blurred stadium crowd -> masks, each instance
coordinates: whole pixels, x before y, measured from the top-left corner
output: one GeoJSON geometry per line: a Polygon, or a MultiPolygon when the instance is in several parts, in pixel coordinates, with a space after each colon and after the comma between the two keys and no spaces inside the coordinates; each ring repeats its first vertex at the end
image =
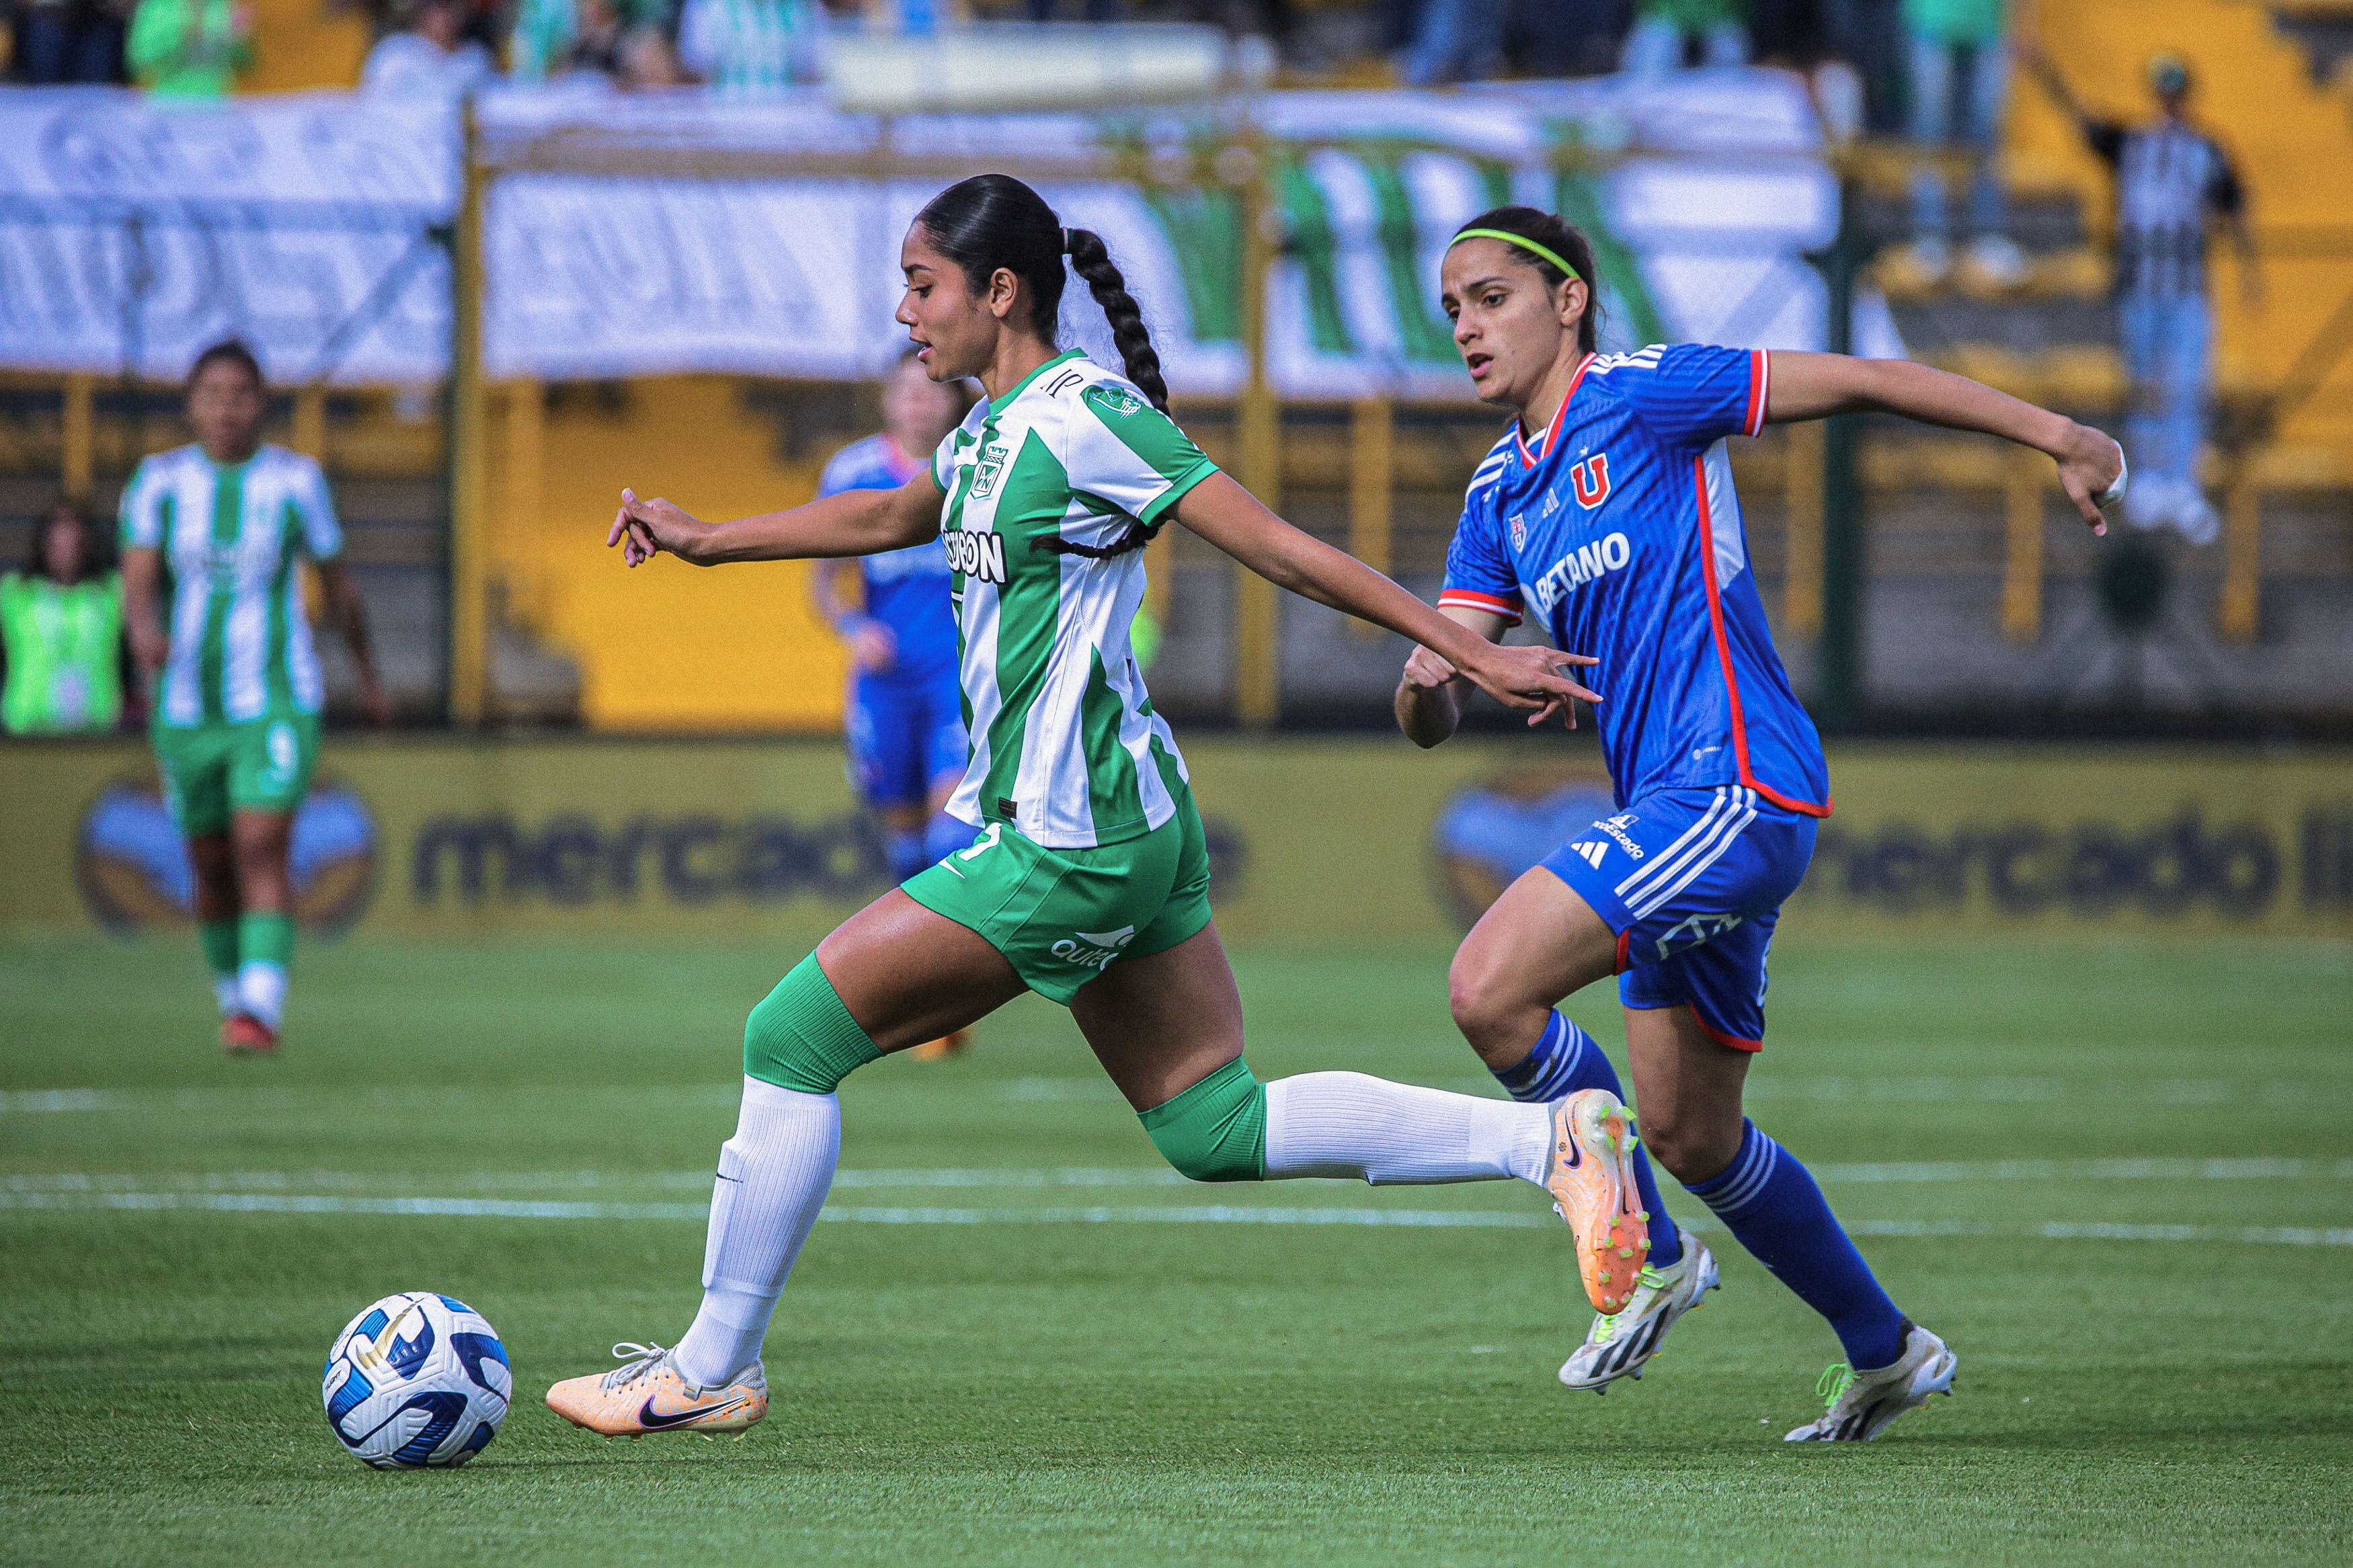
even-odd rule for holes
{"type": "MultiPolygon", "coordinates": [[[[1303,76],[1366,86],[1381,79],[1419,86],[1514,77],[1545,78],[1764,63],[1815,75],[1835,128],[1895,133],[1917,128],[1919,111],[1952,105],[1975,135],[2000,111],[2012,11],[2011,0],[355,0],[373,39],[359,86],[408,94],[461,91],[502,72],[522,81],[575,78],[627,89],[704,85],[736,95],[773,91],[822,76],[828,34],[848,30],[927,37],[944,26],[993,19],[1202,22],[1272,44],[1283,66],[1303,76]],[[1942,78],[1957,68],[1971,83],[1957,94],[1942,78]]],[[[276,38],[248,0],[8,0],[10,79],[26,84],[127,83],[166,96],[207,97],[231,92],[262,50],[301,44],[276,38]]]]}

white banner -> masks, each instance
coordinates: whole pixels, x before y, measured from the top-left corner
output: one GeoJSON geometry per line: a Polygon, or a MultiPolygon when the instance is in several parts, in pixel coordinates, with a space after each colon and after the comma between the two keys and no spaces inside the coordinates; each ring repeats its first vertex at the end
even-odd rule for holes
{"type": "MultiPolygon", "coordinates": [[[[1464,390],[1434,300],[1438,258],[1463,218],[1506,198],[1564,212],[1597,239],[1614,343],[1672,336],[1786,348],[1820,345],[1822,290],[1801,255],[1835,231],[1837,196],[1803,93],[1778,72],[1694,72],[1646,89],[1618,81],[1447,93],[1270,93],[1219,112],[874,118],[835,111],[813,97],[726,104],[697,95],[500,89],[479,105],[487,143],[504,152],[547,137],[590,138],[600,151],[708,153],[736,171],[762,152],[865,153],[887,148],[992,163],[1130,148],[1173,164],[1232,133],[1245,110],[1270,142],[1288,246],[1272,279],[1270,351],[1277,383],[1294,395],[1345,395],[1373,386],[1440,396],[1464,390]],[[1556,172],[1563,144],[1628,150],[1591,174],[1556,172]]],[[[169,108],[111,89],[0,89],[0,365],[176,378],[199,347],[232,332],[248,340],[280,382],[427,383],[443,374],[449,339],[446,237],[459,191],[458,121],[439,107],[327,93],[169,108]]],[[[898,243],[933,185],[848,179],[509,173],[491,182],[486,211],[486,353],[493,376],[586,377],[702,370],[817,378],[870,374],[897,353],[898,243]]],[[[1102,231],[1145,309],[1175,387],[1198,394],[1229,390],[1240,381],[1239,208],[1229,195],[1106,182],[1040,184],[1067,223],[1102,231]]],[[[1109,336],[1081,285],[1065,299],[1068,334],[1102,353],[1109,336]]]]}

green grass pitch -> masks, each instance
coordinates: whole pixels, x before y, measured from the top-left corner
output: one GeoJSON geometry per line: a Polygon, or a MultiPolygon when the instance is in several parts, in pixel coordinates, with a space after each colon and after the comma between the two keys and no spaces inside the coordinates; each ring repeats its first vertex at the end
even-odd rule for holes
{"type": "MultiPolygon", "coordinates": [[[[0,1563],[2348,1563],[2353,1548],[2353,952],[2343,945],[2202,939],[1831,943],[1798,931],[1777,947],[1773,1045],[1751,1079],[1757,1118],[1812,1165],[1899,1301],[1957,1348],[1959,1389],[1866,1447],[1786,1447],[1836,1346],[1821,1324],[1719,1234],[1725,1289],[1679,1330],[1646,1380],[1598,1398],[1561,1390],[1553,1371],[1586,1322],[1562,1233],[1527,1188],[1187,1187],[1167,1179],[1059,1010],[1029,999],[984,1026],[976,1056],[939,1067],[884,1062],[846,1086],[844,1173],[768,1340],[771,1418],[741,1440],[610,1442],[568,1428],[538,1401],[550,1380],[605,1367],[611,1341],[673,1338],[693,1310],[710,1163],[732,1126],[741,1016],[797,953],[724,946],[508,940],[311,944],[299,958],[288,1051],[274,1062],[219,1057],[192,943],[12,939],[0,952],[0,1563]],[[344,1457],[322,1423],[316,1375],[331,1333],[375,1296],[440,1289],[483,1310],[511,1347],[518,1397],[500,1439],[466,1470],[384,1476],[344,1457]],[[370,1201],[460,1198],[487,1212],[394,1217],[370,1201]]],[[[1477,1089],[1482,1085],[1445,1016],[1442,948],[1247,952],[1239,963],[1261,1076],[1339,1066],[1477,1089]]],[[[1571,1008],[1614,1042],[1614,1002],[1599,991],[1571,1008]]]]}

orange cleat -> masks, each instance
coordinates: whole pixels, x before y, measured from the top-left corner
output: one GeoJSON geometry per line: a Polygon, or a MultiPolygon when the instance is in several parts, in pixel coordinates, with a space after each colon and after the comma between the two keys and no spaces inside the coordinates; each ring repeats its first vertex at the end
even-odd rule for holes
{"type": "Polygon", "coordinates": [[[1588,1088],[1553,1105],[1554,1146],[1545,1184],[1573,1233],[1583,1286],[1595,1310],[1611,1316],[1624,1310],[1640,1284],[1650,1242],[1631,1163],[1636,1142],[1632,1121],[1623,1103],[1607,1090],[1588,1088]]]}
{"type": "Polygon", "coordinates": [[[911,1058],[919,1061],[939,1061],[962,1053],[969,1047],[971,1032],[967,1029],[958,1029],[945,1037],[916,1046],[910,1052],[911,1058]]]}
{"type": "Polygon", "coordinates": [[[224,1048],[231,1055],[269,1055],[276,1053],[279,1044],[277,1033],[269,1026],[258,1018],[243,1013],[232,1013],[223,1019],[219,1038],[224,1048]]]}
{"type": "Polygon", "coordinates": [[[690,1384],[675,1365],[672,1350],[625,1342],[613,1347],[613,1354],[628,1363],[611,1372],[569,1379],[553,1385],[544,1396],[549,1408],[574,1425],[608,1436],[638,1436],[659,1432],[740,1433],[765,1416],[768,1400],[764,1373],[756,1363],[745,1374],[723,1386],[704,1388],[690,1384]]]}

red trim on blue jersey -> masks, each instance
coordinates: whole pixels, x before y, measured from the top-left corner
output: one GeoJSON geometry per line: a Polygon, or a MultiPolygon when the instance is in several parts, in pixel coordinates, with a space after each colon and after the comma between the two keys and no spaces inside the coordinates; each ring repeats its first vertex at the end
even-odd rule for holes
{"type": "Polygon", "coordinates": [[[1753,1053],[1760,1052],[1763,1047],[1763,1041],[1744,1038],[1727,1034],[1710,1024],[1700,1012],[1696,1002],[1686,1004],[1698,1026],[1717,1044],[1734,1050],[1753,1053]]]}
{"type": "Polygon", "coordinates": [[[1752,773],[1743,708],[1728,646],[1717,576],[1704,454],[1694,458],[1693,468],[1700,536],[1699,548],[1713,636],[1726,689],[1732,738],[1739,782],[1781,809],[1818,817],[1831,816],[1832,804],[1805,802],[1784,795],[1759,781],[1752,773]]]}
{"type": "Polygon", "coordinates": [[[1524,468],[1533,468],[1550,454],[1566,425],[1566,416],[1588,368],[1596,356],[1588,353],[1580,362],[1573,376],[1571,384],[1543,437],[1540,451],[1531,454],[1521,428],[1515,424],[1513,433],[1515,449],[1524,468]]]}
{"type": "Polygon", "coordinates": [[[1769,392],[1769,355],[1765,350],[1753,350],[1752,354],[1752,382],[1744,424],[1745,434],[1751,437],[1760,437],[1765,425],[1769,392]]]}
{"type": "Polygon", "coordinates": [[[1439,608],[1460,607],[1501,615],[1516,624],[1524,618],[1521,600],[1516,596],[1506,598],[1461,588],[1451,588],[1443,591],[1438,602],[1439,608]]]}
{"type": "Polygon", "coordinates": [[[1630,944],[1632,937],[1632,927],[1630,923],[1626,930],[1618,933],[1615,944],[1615,966],[1612,973],[1622,974],[1632,967],[1630,956],[1630,944]]]}

